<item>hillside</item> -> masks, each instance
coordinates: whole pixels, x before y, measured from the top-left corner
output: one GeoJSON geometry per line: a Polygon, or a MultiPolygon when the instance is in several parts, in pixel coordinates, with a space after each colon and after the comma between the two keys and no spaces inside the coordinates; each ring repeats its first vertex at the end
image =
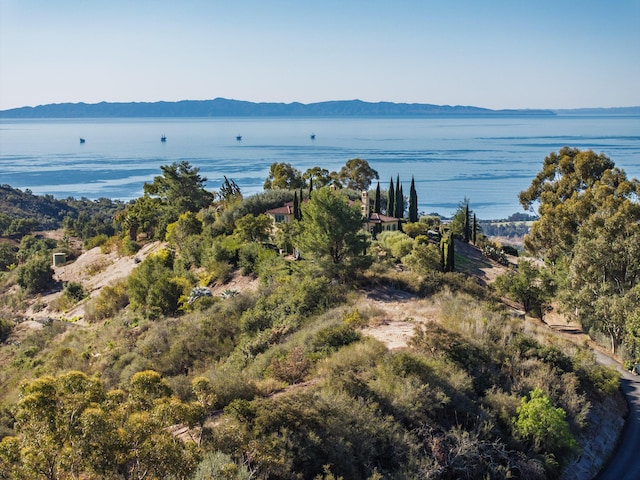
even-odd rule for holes
{"type": "MultiPolygon", "coordinates": [[[[233,187],[216,196],[205,190],[197,169],[185,162],[164,167],[146,195],[109,217],[116,234],[90,233],[110,224],[106,220],[86,229],[93,218],[64,219],[65,230],[21,235],[1,244],[0,309],[0,469],[18,478],[165,478],[354,479],[554,478],[584,480],[594,477],[614,447],[627,412],[620,391],[620,376],[572,318],[562,316],[568,290],[561,290],[562,274],[540,260],[501,245],[479,232],[463,204],[449,222],[435,216],[369,227],[369,220],[350,189],[271,190],[245,198],[233,187]],[[289,201],[294,192],[292,218],[271,217],[273,207],[289,201]],[[76,239],[72,229],[85,233],[76,239]]],[[[543,237],[558,225],[539,226],[549,219],[544,216],[534,221],[525,242],[535,248],[557,245],[543,237]]],[[[631,233],[618,241],[634,250],[637,222],[618,222],[631,233]]],[[[636,286],[613,313],[634,313],[636,286]]],[[[595,153],[564,149],[560,154],[589,164],[595,153]]],[[[607,244],[577,249],[574,260],[600,261],[589,252],[607,244]]],[[[628,339],[611,336],[609,345],[624,347],[628,339]]],[[[607,332],[608,324],[596,324],[589,336],[607,332]]],[[[612,164],[605,158],[596,158],[605,170],[612,164]]],[[[638,261],[631,256],[623,262],[627,269],[638,261]]],[[[572,200],[587,201],[593,196],[573,195],[572,200]]],[[[620,347],[622,359],[633,358],[620,347]]]]}
{"type": "MultiPolygon", "coordinates": [[[[100,248],[94,248],[81,254],[76,260],[55,270],[56,277],[66,282],[81,282],[89,293],[89,297],[70,310],[59,312],[55,310],[56,301],[64,294],[60,291],[38,297],[36,304],[32,304],[27,312],[30,320],[21,324],[2,348],[2,362],[13,367],[1,377],[5,385],[15,385],[16,367],[26,360],[25,349],[34,343],[34,335],[47,340],[33,357],[40,365],[33,373],[44,370],[51,373],[59,369],[80,368],[89,372],[104,368],[110,363],[107,359],[115,354],[113,342],[124,342],[123,346],[139,355],[153,344],[158,351],[147,358],[155,358],[154,367],[168,373],[165,357],[174,346],[186,341],[193,342],[196,336],[189,340],[181,338],[186,333],[180,325],[198,324],[207,318],[194,313],[181,320],[163,320],[122,329],[133,320],[130,314],[112,324],[91,324],[83,320],[84,307],[99,298],[102,290],[127,277],[152,252],[163,246],[157,243],[149,243],[133,256],[109,252],[101,253],[100,248]],[[166,329],[173,332],[171,341],[163,348],[157,342],[161,331],[166,329]],[[92,354],[80,364],[74,357],[87,349],[92,354]],[[59,358],[60,352],[66,352],[67,359],[59,358]],[[56,361],[59,366],[51,370],[56,361]],[[75,323],[65,323],[73,318],[75,323]]],[[[348,303],[336,310],[331,309],[295,334],[291,333],[273,344],[251,362],[253,369],[266,362],[271,364],[271,376],[275,371],[276,359],[286,352],[295,352],[297,348],[306,348],[318,341],[313,338],[323,331],[341,328],[335,320],[341,316],[356,315],[357,332],[380,342],[384,349],[364,340],[349,346],[350,342],[344,345],[344,355],[363,355],[362,349],[373,349],[377,356],[387,357],[392,363],[404,355],[417,356],[425,340],[420,332],[429,331],[436,338],[428,341],[429,349],[447,351],[446,343],[467,337],[469,327],[475,332],[476,341],[464,348],[479,349],[474,353],[492,364],[477,340],[490,332],[476,323],[482,317],[491,314],[496,322],[498,317],[488,312],[468,294],[445,291],[434,295],[426,296],[390,285],[362,286],[348,303]]],[[[582,430],[578,437],[582,450],[581,456],[572,462],[563,479],[591,479],[610,451],[622,426],[623,405],[619,399],[603,397],[588,393],[589,402],[579,396],[570,401],[576,402],[572,408],[585,409],[581,415],[587,415],[584,422],[592,427],[582,430]]],[[[260,375],[256,379],[246,372],[241,373],[238,381],[247,382],[241,389],[253,384],[256,408],[263,402],[270,402],[268,408],[298,408],[295,402],[324,391],[333,375],[321,362],[316,368],[303,370],[293,376],[283,373],[277,375],[278,380],[260,375]]],[[[488,285],[499,275],[505,272],[506,268],[482,256],[475,247],[458,243],[459,262],[467,273],[481,284],[488,285]]],[[[546,345],[558,352],[578,352],[582,339],[576,343],[560,338],[538,321],[528,317],[518,326],[510,320],[500,328],[517,329],[531,338],[531,345],[546,345]]],[[[454,410],[473,411],[472,404],[465,405],[474,395],[472,385],[479,380],[479,371],[465,360],[460,365],[459,360],[445,369],[453,377],[446,381],[454,382],[469,399],[457,398],[451,406],[454,410]],[[463,375],[461,368],[470,369],[463,375]]],[[[235,275],[229,283],[211,287],[211,291],[217,296],[226,290],[233,289],[244,304],[258,286],[255,280],[235,275]]],[[[219,410],[204,423],[205,428],[224,436],[227,429],[238,422],[237,414],[225,408],[225,415],[219,410]]],[[[185,438],[201,439],[201,428],[186,433],[185,427],[174,430],[185,438]]],[[[115,386],[118,382],[107,369],[100,374],[106,382],[115,386]]],[[[394,390],[389,400],[400,405],[404,394],[394,390]]],[[[172,387],[179,392],[179,376],[169,376],[172,387]]],[[[323,362],[335,363],[341,354],[337,350],[334,355],[328,356],[323,362]]],[[[432,368],[446,368],[437,361],[439,354],[430,360],[432,368]]],[[[520,359],[529,369],[537,365],[530,360],[520,359]]],[[[353,362],[345,357],[338,362],[346,362],[341,369],[353,362]]],[[[201,372],[206,363],[197,368],[195,363],[189,367],[201,372]]],[[[218,389],[219,395],[227,388],[219,384],[218,389]]],[[[547,378],[543,382],[554,384],[555,380],[547,378]]],[[[381,388],[373,383],[367,388],[381,388]]],[[[30,376],[26,370],[20,376],[30,376]]],[[[304,424],[306,420],[301,418],[298,422],[304,424]]],[[[53,239],[60,235],[48,235],[53,239]]],[[[125,354],[124,349],[117,356],[125,354]]],[[[456,461],[453,456],[449,461],[456,461]]]]}

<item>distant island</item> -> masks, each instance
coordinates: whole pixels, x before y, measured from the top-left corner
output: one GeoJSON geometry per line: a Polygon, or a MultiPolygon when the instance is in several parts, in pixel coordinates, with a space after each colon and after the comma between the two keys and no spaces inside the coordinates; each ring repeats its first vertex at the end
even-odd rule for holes
{"type": "Polygon", "coordinates": [[[0,118],[75,118],[136,117],[368,117],[421,117],[450,115],[499,116],[529,115],[544,116],[557,115],[553,110],[519,109],[495,110],[472,106],[456,106],[409,103],[378,102],[374,103],[358,100],[330,101],[306,104],[296,102],[292,103],[260,103],[220,98],[210,100],[188,100],[173,102],[142,102],[120,103],[101,102],[96,104],[76,103],[51,104],[32,107],[23,107],[0,111],[0,118]]]}

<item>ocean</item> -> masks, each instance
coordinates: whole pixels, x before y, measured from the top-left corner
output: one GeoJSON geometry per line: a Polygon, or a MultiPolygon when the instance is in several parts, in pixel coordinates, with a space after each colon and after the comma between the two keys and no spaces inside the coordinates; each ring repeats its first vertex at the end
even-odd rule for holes
{"type": "Polygon", "coordinates": [[[387,189],[390,179],[399,175],[406,195],[413,175],[421,212],[451,215],[466,197],[479,219],[499,219],[523,211],[517,200],[518,193],[528,187],[548,154],[566,146],[603,152],[631,177],[640,178],[640,117],[636,116],[566,116],[385,118],[282,118],[60,119],[0,120],[0,183],[56,197],[132,199],[142,195],[143,185],[161,173],[159,166],[187,160],[207,179],[207,189],[217,190],[225,175],[237,183],[245,196],[260,192],[273,162],[287,162],[302,172],[316,165],[337,172],[350,158],[364,158],[380,175],[380,188],[387,189]]]}

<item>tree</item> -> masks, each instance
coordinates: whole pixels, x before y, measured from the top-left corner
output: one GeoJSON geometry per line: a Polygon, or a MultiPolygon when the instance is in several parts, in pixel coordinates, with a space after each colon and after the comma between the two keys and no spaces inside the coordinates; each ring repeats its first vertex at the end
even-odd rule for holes
{"type": "Polygon", "coordinates": [[[454,235],[457,235],[463,238],[468,238],[468,232],[470,231],[469,220],[469,216],[472,212],[469,208],[469,199],[465,197],[458,205],[456,212],[454,214],[450,223],[450,228],[454,235]]]}
{"type": "Polygon", "coordinates": [[[508,296],[521,303],[525,312],[533,312],[541,321],[555,292],[556,287],[550,276],[545,271],[538,268],[528,261],[520,261],[516,271],[511,270],[507,273],[497,277],[495,284],[497,289],[500,294],[508,296]]]}
{"type": "Polygon", "coordinates": [[[387,207],[386,212],[389,217],[394,217],[395,211],[395,207],[396,197],[393,180],[391,176],[390,183],[388,192],[387,207]]]}
{"type": "Polygon", "coordinates": [[[394,212],[392,216],[396,218],[403,218],[404,214],[404,199],[402,189],[399,178],[399,175],[397,175],[395,191],[394,212]]]}
{"type": "Polygon", "coordinates": [[[349,206],[347,197],[326,187],[314,192],[313,196],[303,207],[302,231],[299,237],[299,243],[303,255],[325,262],[324,267],[333,273],[340,272],[339,266],[355,266],[358,261],[364,254],[368,245],[365,234],[362,230],[362,221],[360,209],[357,205],[349,206]]]}
{"type": "Polygon", "coordinates": [[[415,181],[413,175],[412,178],[410,187],[409,202],[409,209],[408,214],[409,218],[409,222],[418,222],[418,200],[417,193],[415,187],[415,181]]]}
{"type": "Polygon", "coordinates": [[[225,174],[224,180],[219,190],[219,196],[223,202],[228,203],[238,200],[242,200],[242,195],[240,187],[236,183],[233,179],[229,180],[225,174]]]}
{"type": "Polygon", "coordinates": [[[378,181],[375,193],[374,201],[373,212],[379,214],[381,213],[381,195],[380,184],[378,181]]]}
{"type": "Polygon", "coordinates": [[[469,212],[469,203],[467,202],[466,201],[464,219],[463,234],[463,238],[465,242],[466,243],[470,243],[469,242],[471,235],[470,217],[469,212]]]}
{"type": "Polygon", "coordinates": [[[297,192],[294,192],[293,205],[293,216],[295,220],[300,220],[300,216],[299,213],[300,207],[297,192]]]}
{"type": "Polygon", "coordinates": [[[474,245],[477,245],[477,240],[478,226],[475,212],[473,215],[472,232],[472,241],[474,245]]]}
{"type": "Polygon", "coordinates": [[[132,307],[142,311],[148,318],[157,318],[162,315],[170,315],[178,312],[182,301],[186,301],[185,294],[186,285],[176,277],[172,270],[173,262],[173,255],[166,250],[147,257],[132,273],[127,280],[127,291],[132,307]]]}
{"type": "Polygon", "coordinates": [[[346,188],[362,191],[368,189],[373,179],[379,179],[379,175],[377,171],[370,167],[369,163],[365,160],[358,158],[348,160],[339,172],[338,177],[346,188]]]}
{"type": "Polygon", "coordinates": [[[275,189],[297,189],[304,186],[304,181],[301,173],[297,168],[292,167],[290,163],[282,162],[279,163],[275,162],[271,164],[269,174],[266,180],[265,180],[263,188],[266,190],[275,189]]]}
{"type": "Polygon", "coordinates": [[[236,221],[236,227],[234,232],[242,242],[262,242],[268,239],[269,230],[272,224],[272,220],[267,214],[262,214],[255,216],[251,214],[247,214],[236,221]]]}
{"type": "Polygon", "coordinates": [[[441,268],[443,272],[451,272],[455,271],[455,252],[453,232],[450,230],[446,235],[442,235],[440,243],[441,261],[441,268]]]}
{"type": "Polygon", "coordinates": [[[178,215],[187,211],[196,212],[209,206],[214,201],[214,195],[204,189],[207,178],[199,175],[199,168],[193,167],[186,161],[160,166],[163,175],[154,177],[153,183],[145,183],[143,188],[146,195],[159,197],[165,205],[170,206],[178,215]]]}
{"type": "Polygon", "coordinates": [[[637,180],[628,181],[623,171],[614,167],[614,163],[603,154],[596,154],[592,151],[581,151],[574,148],[565,147],[557,153],[553,152],[544,159],[542,170],[536,176],[527,190],[520,192],[519,201],[525,210],[531,210],[534,204],[538,204],[539,219],[533,224],[525,240],[525,247],[553,262],[563,256],[570,256],[580,227],[586,219],[598,210],[598,204],[607,197],[614,195],[619,202],[637,195],[638,185],[637,180]]]}
{"type": "Polygon", "coordinates": [[[331,173],[326,169],[317,166],[309,168],[305,171],[302,177],[304,181],[308,182],[309,191],[311,191],[313,187],[318,188],[330,185],[332,180],[331,173]]]}
{"type": "Polygon", "coordinates": [[[554,153],[545,158],[543,167],[527,190],[520,193],[520,202],[526,210],[538,202],[539,219],[533,223],[530,233],[525,238],[525,246],[542,257],[559,272],[566,272],[566,278],[563,282],[566,291],[560,296],[565,309],[572,312],[587,330],[593,328],[610,336],[612,350],[616,350],[625,337],[625,324],[629,314],[640,307],[640,302],[631,293],[640,280],[640,205],[638,201],[640,182],[636,179],[628,180],[624,171],[615,167],[613,162],[602,154],[565,147],[558,154],[554,153]]]}

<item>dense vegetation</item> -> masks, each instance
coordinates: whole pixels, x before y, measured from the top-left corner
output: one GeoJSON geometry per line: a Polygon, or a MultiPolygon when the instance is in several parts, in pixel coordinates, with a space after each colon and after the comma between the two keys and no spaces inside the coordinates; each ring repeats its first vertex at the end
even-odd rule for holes
{"type": "MultiPolygon", "coordinates": [[[[506,253],[481,234],[466,198],[449,224],[427,215],[402,224],[402,231],[379,232],[374,238],[362,228],[358,188],[369,188],[378,174],[362,159],[353,159],[338,174],[315,167],[302,174],[289,164],[273,164],[264,193],[245,198],[231,178],[215,193],[206,191],[198,169],[185,162],[162,167],[162,174],[144,187],[145,196],[111,211],[111,224],[98,216],[99,223],[111,227],[85,239],[86,246],[133,255],[146,241],[161,240],[165,246],[143,260],[129,277],[102,288],[99,294],[89,299],[82,284],[56,285],[49,261],[54,250],[78,255],[66,238],[56,242],[24,232],[7,243],[0,307],[0,383],[3,387],[0,409],[0,478],[95,479],[119,478],[252,479],[555,478],[579,454],[590,422],[605,400],[617,393],[618,377],[613,370],[597,365],[590,350],[547,334],[514,315],[498,301],[496,293],[511,296],[540,318],[575,280],[564,249],[547,268],[531,261],[496,282],[497,290],[488,289],[463,272],[470,262],[460,253],[468,243],[501,261],[506,253]],[[417,321],[413,337],[406,349],[391,351],[363,331],[390,319],[368,300],[392,292],[409,292],[418,304],[438,309],[438,321],[417,321]],[[61,290],[56,302],[61,313],[80,302],[86,307],[81,323],[51,318],[34,331],[25,327],[24,309],[38,305],[38,293],[61,290]],[[295,202],[296,219],[275,228],[265,211],[288,201],[295,202]],[[252,279],[258,289],[227,290],[213,297],[209,288],[239,275],[252,279]]],[[[406,205],[399,177],[388,191],[373,190],[371,210],[415,219],[417,200],[413,182],[406,205]]],[[[529,247],[546,255],[548,245],[535,224],[529,247]]],[[[622,291],[618,309],[634,309],[633,287],[622,291]]],[[[69,236],[82,232],[80,223],[62,222],[69,236]]],[[[566,248],[594,238],[578,232],[566,248]]],[[[621,216],[636,210],[630,193],[621,216]]],[[[618,222],[627,234],[635,234],[634,226],[618,222]]],[[[638,183],[627,182],[616,198],[638,183]]],[[[549,211],[542,207],[540,222],[545,222],[549,211]]],[[[571,260],[585,254],[578,249],[571,260]]]]}

